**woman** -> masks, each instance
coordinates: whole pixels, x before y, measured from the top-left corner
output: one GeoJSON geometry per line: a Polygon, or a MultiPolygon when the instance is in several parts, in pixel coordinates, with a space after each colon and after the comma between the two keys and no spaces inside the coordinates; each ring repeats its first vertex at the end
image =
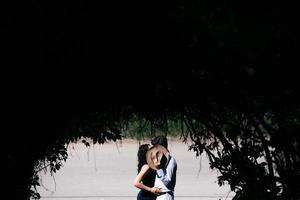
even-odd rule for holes
{"type": "Polygon", "coordinates": [[[156,174],[156,171],[150,168],[147,163],[146,159],[146,155],[147,151],[149,148],[149,144],[144,144],[139,147],[139,148],[137,156],[138,156],[138,174],[134,180],[134,186],[140,189],[141,189],[138,194],[137,196],[137,200],[155,200],[157,195],[160,191],[160,189],[158,188],[153,187],[154,185],[155,178],[156,174]]]}

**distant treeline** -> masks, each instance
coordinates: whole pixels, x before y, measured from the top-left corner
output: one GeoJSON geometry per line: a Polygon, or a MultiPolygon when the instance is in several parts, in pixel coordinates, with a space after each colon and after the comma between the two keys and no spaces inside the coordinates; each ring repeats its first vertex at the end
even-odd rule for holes
{"type": "Polygon", "coordinates": [[[185,124],[178,120],[172,120],[168,119],[164,122],[152,122],[144,118],[140,119],[139,119],[135,117],[131,120],[123,123],[120,123],[123,137],[127,138],[136,139],[151,138],[158,135],[164,135],[173,136],[178,137],[176,136],[181,136],[183,132],[186,128],[185,124]]]}

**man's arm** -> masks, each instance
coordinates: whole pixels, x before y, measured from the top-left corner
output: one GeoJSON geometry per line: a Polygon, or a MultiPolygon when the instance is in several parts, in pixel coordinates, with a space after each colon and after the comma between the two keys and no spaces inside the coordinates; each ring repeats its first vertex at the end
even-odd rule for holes
{"type": "Polygon", "coordinates": [[[167,188],[169,188],[171,182],[172,184],[175,180],[176,173],[177,169],[177,164],[174,158],[170,158],[170,160],[167,166],[167,168],[157,170],[157,174],[158,178],[162,181],[167,188]]]}

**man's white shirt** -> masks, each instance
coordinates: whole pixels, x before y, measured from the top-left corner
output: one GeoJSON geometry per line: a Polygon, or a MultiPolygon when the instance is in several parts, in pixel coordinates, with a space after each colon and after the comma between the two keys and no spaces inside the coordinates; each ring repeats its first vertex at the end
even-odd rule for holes
{"type": "Polygon", "coordinates": [[[177,161],[176,163],[176,161],[173,157],[169,155],[168,157],[167,166],[164,168],[157,170],[157,172],[155,180],[155,187],[161,188],[162,193],[163,192],[167,192],[171,191],[174,192],[174,190],[176,183],[177,161]]]}

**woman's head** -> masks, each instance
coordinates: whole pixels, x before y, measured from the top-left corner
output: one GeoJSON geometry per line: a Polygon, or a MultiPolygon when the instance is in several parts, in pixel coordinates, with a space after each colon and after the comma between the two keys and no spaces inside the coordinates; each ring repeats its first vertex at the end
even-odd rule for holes
{"type": "Polygon", "coordinates": [[[138,160],[138,172],[139,172],[144,164],[147,164],[146,158],[146,154],[149,148],[149,144],[143,144],[139,146],[138,153],[137,152],[138,160]]]}

